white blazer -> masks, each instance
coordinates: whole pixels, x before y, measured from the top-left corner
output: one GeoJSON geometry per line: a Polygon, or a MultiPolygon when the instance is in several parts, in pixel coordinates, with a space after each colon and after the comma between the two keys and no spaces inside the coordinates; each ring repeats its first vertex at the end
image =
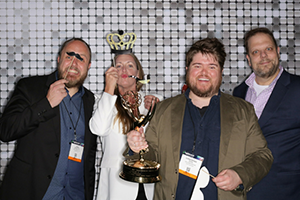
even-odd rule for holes
{"type": "MultiPolygon", "coordinates": [[[[103,154],[100,166],[101,169],[98,190],[97,200],[133,200],[136,198],[138,190],[138,183],[129,182],[124,180],[119,177],[119,173],[122,169],[124,159],[123,154],[127,146],[126,135],[122,134],[122,127],[118,120],[114,123],[114,119],[117,114],[117,110],[115,104],[117,97],[116,95],[111,95],[105,92],[101,95],[95,95],[95,102],[93,115],[89,122],[90,128],[93,134],[100,136],[101,145],[103,154]]],[[[154,184],[144,184],[145,190],[148,200],[153,199],[154,188],[154,184]]],[[[139,108],[140,113],[145,115],[148,111],[144,105],[144,93],[139,92],[142,98],[142,102],[139,108]]],[[[162,96],[156,95],[155,96],[162,100],[162,96]]]]}

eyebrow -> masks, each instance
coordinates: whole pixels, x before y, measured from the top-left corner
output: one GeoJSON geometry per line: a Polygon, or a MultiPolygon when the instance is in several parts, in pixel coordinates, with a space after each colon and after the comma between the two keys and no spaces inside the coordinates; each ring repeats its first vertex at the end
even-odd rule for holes
{"type": "MultiPolygon", "coordinates": [[[[210,65],[211,67],[211,65],[219,67],[217,66],[219,66],[218,63],[209,63],[206,65],[210,65]]],[[[199,62],[191,64],[192,66],[197,65],[203,65],[203,63],[200,63],[199,62]]]]}
{"type": "MultiPolygon", "coordinates": [[[[133,64],[134,66],[135,62],[131,61],[128,61],[123,64],[133,64]]],[[[119,62],[121,61],[117,62],[116,63],[116,64],[120,64],[121,63],[122,64],[124,62],[119,62]]]]}
{"type": "Polygon", "coordinates": [[[81,61],[83,61],[83,58],[78,54],[74,52],[65,52],[70,56],[74,56],[81,61]]]}

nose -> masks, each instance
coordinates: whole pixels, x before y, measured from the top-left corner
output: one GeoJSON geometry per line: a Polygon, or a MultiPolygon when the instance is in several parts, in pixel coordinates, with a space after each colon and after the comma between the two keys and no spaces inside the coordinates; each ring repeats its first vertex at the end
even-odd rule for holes
{"type": "Polygon", "coordinates": [[[206,75],[208,70],[208,67],[200,67],[200,72],[202,75],[206,75]]]}
{"type": "Polygon", "coordinates": [[[261,52],[260,56],[263,57],[263,58],[267,56],[267,55],[266,51],[261,51],[261,52]]]}
{"type": "Polygon", "coordinates": [[[121,71],[124,72],[127,70],[126,66],[124,65],[121,66],[121,71]]]}
{"type": "Polygon", "coordinates": [[[73,57],[72,57],[70,61],[69,66],[73,66],[76,65],[77,60],[75,56],[73,57]]]}

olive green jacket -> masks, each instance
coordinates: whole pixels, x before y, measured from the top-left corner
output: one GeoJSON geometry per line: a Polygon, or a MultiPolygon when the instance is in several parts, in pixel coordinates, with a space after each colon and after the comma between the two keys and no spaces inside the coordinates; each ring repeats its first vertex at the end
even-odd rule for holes
{"type": "MultiPolygon", "coordinates": [[[[224,191],[218,188],[218,200],[245,200],[247,192],[268,173],[273,161],[272,152],[268,149],[266,141],[261,131],[252,105],[243,100],[221,92],[220,103],[220,113],[221,129],[219,155],[219,172],[226,168],[230,168],[237,172],[243,183],[244,191],[224,191]]],[[[181,138],[184,114],[186,103],[186,97],[182,94],[175,97],[167,99],[157,104],[156,112],[146,131],[146,139],[148,142],[150,151],[145,155],[145,159],[154,159],[161,164],[159,172],[162,178],[160,182],[156,183],[155,190],[154,200],[170,200],[175,198],[178,180],[178,173],[180,154],[181,138]]]]}

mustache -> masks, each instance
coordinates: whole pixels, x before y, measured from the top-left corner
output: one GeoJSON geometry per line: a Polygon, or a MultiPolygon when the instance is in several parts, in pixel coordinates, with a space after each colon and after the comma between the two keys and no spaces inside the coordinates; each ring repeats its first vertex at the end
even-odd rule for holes
{"type": "Polygon", "coordinates": [[[78,54],[74,52],[67,52],[66,51],[67,55],[72,56],[74,56],[81,61],[83,61],[83,58],[78,54]]]}

